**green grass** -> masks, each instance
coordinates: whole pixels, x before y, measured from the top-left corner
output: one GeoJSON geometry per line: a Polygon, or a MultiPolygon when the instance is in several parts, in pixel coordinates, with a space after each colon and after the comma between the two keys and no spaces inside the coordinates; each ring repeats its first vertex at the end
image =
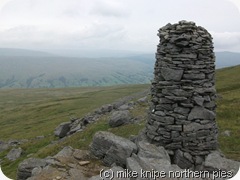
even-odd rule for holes
{"type": "Polygon", "coordinates": [[[42,135],[48,135],[53,132],[54,128],[62,122],[68,121],[70,117],[81,117],[85,114],[99,107],[104,104],[110,103],[120,98],[145,89],[149,85],[134,85],[132,86],[123,86],[91,88],[77,88],[55,89],[29,89],[7,90],[0,90],[0,124],[1,128],[0,137],[1,140],[14,139],[27,139],[42,135]]]}
{"type": "Polygon", "coordinates": [[[240,73],[239,75],[240,70],[240,66],[235,66],[233,67],[225,68],[217,71],[217,77],[216,75],[217,85],[217,91],[220,96],[217,102],[218,107],[217,108],[217,121],[219,129],[219,144],[220,148],[227,157],[233,159],[240,161],[240,73]],[[226,130],[230,130],[231,134],[230,138],[221,134],[226,130]]]}
{"type": "MultiPolygon", "coordinates": [[[[53,134],[54,129],[62,122],[69,121],[69,117],[82,117],[89,112],[99,107],[104,104],[111,103],[121,98],[144,90],[150,86],[148,85],[130,85],[126,86],[103,87],[87,88],[77,88],[55,89],[30,89],[0,90],[0,124],[1,128],[0,135],[0,140],[19,139],[31,139],[28,143],[21,145],[25,153],[16,162],[12,162],[5,160],[1,165],[4,172],[10,178],[16,178],[16,170],[19,162],[26,158],[30,155],[36,157],[45,157],[49,155],[53,155],[59,151],[63,146],[70,145],[76,148],[87,148],[92,137],[98,130],[105,130],[109,128],[106,123],[106,119],[98,122],[95,124],[89,125],[89,130],[85,131],[82,133],[76,134],[59,144],[49,145],[52,141],[56,139],[53,134]],[[45,139],[36,140],[35,136],[45,135],[45,139]]],[[[6,155],[7,150],[0,154],[0,159],[3,159],[6,155]]]]}

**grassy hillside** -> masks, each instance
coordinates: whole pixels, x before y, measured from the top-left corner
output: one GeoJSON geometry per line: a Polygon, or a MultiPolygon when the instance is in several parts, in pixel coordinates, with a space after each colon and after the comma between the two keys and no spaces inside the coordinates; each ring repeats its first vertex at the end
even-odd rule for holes
{"type": "Polygon", "coordinates": [[[140,91],[146,89],[147,85],[133,85],[129,86],[100,87],[96,88],[77,88],[55,89],[30,89],[0,90],[0,111],[1,109],[0,118],[0,124],[1,128],[0,137],[1,140],[14,139],[25,139],[33,138],[40,135],[47,135],[53,132],[53,129],[60,123],[64,121],[68,121],[70,117],[81,117],[85,114],[99,107],[104,104],[110,103],[120,98],[140,91]]]}
{"type": "MultiPolygon", "coordinates": [[[[24,150],[23,156],[15,162],[10,162],[5,160],[2,164],[2,169],[8,176],[12,178],[16,177],[16,169],[19,162],[28,157],[39,157],[43,158],[49,155],[53,155],[66,145],[70,145],[76,148],[87,149],[96,131],[103,130],[109,131],[121,136],[127,137],[138,133],[144,126],[148,107],[146,105],[138,107],[130,112],[134,115],[143,119],[137,124],[133,125],[131,124],[126,126],[115,128],[110,128],[107,123],[108,116],[103,117],[100,121],[90,125],[82,132],[77,133],[61,142],[56,144],[50,144],[56,139],[53,135],[54,128],[61,122],[68,121],[71,116],[81,117],[90,111],[104,104],[110,103],[117,99],[145,89],[150,85],[132,85],[127,86],[88,88],[45,89],[29,89],[7,90],[0,90],[0,124],[1,128],[0,135],[0,139],[6,140],[11,139],[22,139],[26,138],[32,140],[21,146],[24,150]],[[33,139],[40,135],[44,135],[45,139],[33,139]]],[[[240,161],[240,80],[240,66],[218,70],[216,75],[218,96],[217,121],[219,128],[219,140],[220,148],[227,157],[240,161]],[[230,136],[222,135],[225,130],[230,130],[230,136]]],[[[0,159],[3,159],[7,151],[0,153],[0,159]]]]}
{"type": "Polygon", "coordinates": [[[240,66],[231,67],[218,70],[216,78],[217,82],[217,90],[219,97],[217,103],[218,107],[217,108],[217,121],[220,133],[219,134],[219,140],[220,148],[224,153],[227,157],[238,160],[240,161],[240,73],[239,75],[240,70],[240,66]],[[222,134],[226,129],[230,131],[231,136],[229,137],[222,134]]]}
{"type": "MultiPolygon", "coordinates": [[[[0,135],[0,140],[19,139],[27,139],[31,141],[21,146],[25,153],[16,161],[12,162],[5,160],[1,165],[3,171],[7,176],[16,179],[16,170],[19,162],[20,162],[31,155],[37,157],[45,157],[49,155],[52,155],[61,149],[66,144],[79,147],[79,140],[83,139],[83,137],[78,137],[74,136],[63,144],[58,144],[48,147],[49,144],[56,139],[53,134],[54,129],[62,122],[69,121],[69,117],[82,117],[89,112],[99,107],[104,104],[111,103],[123,97],[131,95],[144,90],[150,86],[148,85],[132,85],[128,86],[101,87],[89,88],[77,88],[55,89],[24,89],[0,90],[0,124],[1,128],[0,135]],[[45,135],[45,139],[36,139],[36,136],[40,136],[45,135]]],[[[93,127],[94,132],[98,129],[100,130],[102,126],[106,128],[106,123],[99,122],[104,125],[95,124],[93,127]]],[[[0,159],[4,158],[9,150],[0,153],[0,159]]],[[[89,135],[87,132],[87,139],[91,138],[93,134],[89,135]]]]}

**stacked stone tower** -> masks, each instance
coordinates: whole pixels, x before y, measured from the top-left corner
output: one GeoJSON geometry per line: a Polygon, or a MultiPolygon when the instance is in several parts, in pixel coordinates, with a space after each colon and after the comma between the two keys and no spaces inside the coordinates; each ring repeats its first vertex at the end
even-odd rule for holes
{"type": "Polygon", "coordinates": [[[215,101],[216,95],[214,75],[215,73],[215,56],[213,50],[212,36],[202,27],[196,26],[194,22],[181,21],[176,24],[168,24],[160,29],[158,35],[160,38],[160,42],[157,48],[154,76],[151,89],[151,103],[148,121],[146,127],[146,133],[147,137],[157,144],[163,146],[175,154],[179,152],[191,158],[201,155],[206,155],[212,150],[217,149],[217,127],[215,119],[215,110],[216,106],[215,101]]]}

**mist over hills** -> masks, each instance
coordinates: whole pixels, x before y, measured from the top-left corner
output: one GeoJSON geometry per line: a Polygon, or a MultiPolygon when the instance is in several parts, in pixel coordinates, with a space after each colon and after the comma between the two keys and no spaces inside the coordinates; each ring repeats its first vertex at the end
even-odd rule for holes
{"type": "MultiPolygon", "coordinates": [[[[110,54],[102,53],[102,58],[100,53],[98,58],[94,58],[97,54],[93,52],[91,58],[81,57],[83,52],[75,53],[59,51],[51,52],[4,48],[0,48],[0,88],[53,88],[68,87],[91,86],[104,86],[122,84],[138,84],[149,83],[153,76],[153,71],[155,60],[154,53],[150,54],[142,54],[120,51],[108,52],[110,54]]],[[[220,68],[240,64],[240,53],[224,52],[216,52],[216,62],[217,68],[220,68]]],[[[91,54],[91,50],[87,53],[91,54]]]]}

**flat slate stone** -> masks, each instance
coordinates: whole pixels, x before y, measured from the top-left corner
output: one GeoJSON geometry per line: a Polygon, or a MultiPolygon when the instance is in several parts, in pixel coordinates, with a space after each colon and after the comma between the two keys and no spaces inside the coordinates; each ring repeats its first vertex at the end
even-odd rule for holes
{"type": "Polygon", "coordinates": [[[177,81],[181,80],[183,74],[183,70],[172,69],[168,68],[162,68],[161,70],[161,74],[165,80],[169,81],[170,80],[177,81]]]}
{"type": "Polygon", "coordinates": [[[207,109],[203,107],[197,106],[195,106],[191,111],[189,115],[188,116],[188,120],[201,119],[210,120],[214,120],[216,116],[216,114],[214,112],[207,109]]]}

